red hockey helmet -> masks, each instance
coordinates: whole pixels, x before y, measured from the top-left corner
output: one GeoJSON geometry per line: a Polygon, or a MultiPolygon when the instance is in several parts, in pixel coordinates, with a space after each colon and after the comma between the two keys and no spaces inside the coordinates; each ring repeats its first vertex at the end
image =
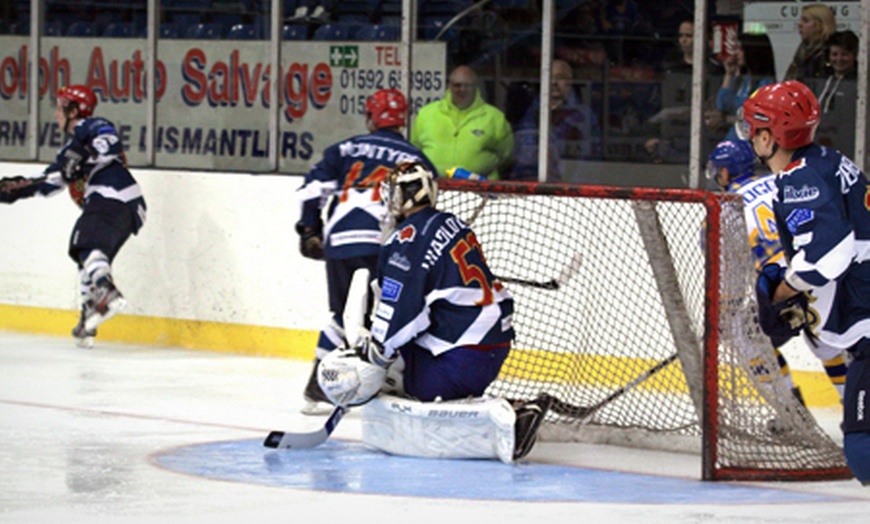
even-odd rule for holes
{"type": "Polygon", "coordinates": [[[738,134],[743,138],[749,139],[760,129],[769,129],[776,143],[781,147],[787,149],[794,149],[813,143],[820,116],[820,107],[817,99],[809,87],[798,81],[793,80],[780,83],[767,85],[760,88],[743,103],[743,126],[738,126],[738,134]]]}
{"type": "Polygon", "coordinates": [[[81,117],[88,117],[92,115],[94,110],[97,105],[97,98],[91,89],[83,85],[70,85],[61,88],[57,95],[58,98],[63,101],[64,108],[70,103],[76,103],[81,117]]]}
{"type": "Polygon", "coordinates": [[[408,106],[404,95],[398,89],[381,89],[368,98],[366,102],[366,109],[367,115],[373,122],[377,129],[388,127],[401,127],[405,126],[408,106]]]}

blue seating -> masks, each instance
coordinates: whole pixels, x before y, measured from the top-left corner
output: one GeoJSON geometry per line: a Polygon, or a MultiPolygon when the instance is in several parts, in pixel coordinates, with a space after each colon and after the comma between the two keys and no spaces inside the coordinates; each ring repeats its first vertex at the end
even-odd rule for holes
{"type": "Polygon", "coordinates": [[[331,10],[336,21],[343,23],[351,23],[364,24],[371,23],[377,11],[380,0],[342,0],[335,3],[331,10]]]}
{"type": "Polygon", "coordinates": [[[338,23],[331,24],[326,24],[322,25],[316,29],[312,37],[313,40],[347,41],[352,39],[354,35],[354,32],[351,25],[338,23]]]}
{"type": "Polygon", "coordinates": [[[103,37],[124,38],[128,38],[133,37],[133,27],[131,23],[112,23],[107,25],[103,33],[103,37]]]}
{"type": "Polygon", "coordinates": [[[196,24],[187,28],[185,32],[185,38],[192,39],[217,40],[223,38],[223,27],[221,24],[207,23],[199,23],[201,24],[196,24]]]}
{"type": "Polygon", "coordinates": [[[418,11],[422,16],[431,15],[450,15],[451,17],[468,7],[471,4],[465,0],[419,0],[418,5],[418,11]]]}
{"type": "Polygon", "coordinates": [[[248,24],[237,24],[232,26],[227,36],[228,39],[235,40],[253,40],[257,39],[257,31],[254,25],[248,24]]]}
{"type": "Polygon", "coordinates": [[[95,37],[98,33],[98,27],[95,23],[89,22],[74,22],[67,28],[66,36],[71,37],[95,37]]]}
{"type": "Polygon", "coordinates": [[[177,39],[182,37],[181,32],[179,28],[176,24],[169,23],[160,24],[159,31],[159,37],[167,39],[177,39]]]}
{"type": "MultiPolygon", "coordinates": [[[[434,40],[437,35],[444,29],[453,17],[448,15],[431,15],[420,18],[420,39],[425,40],[434,40]]],[[[455,30],[455,25],[445,33],[449,37],[454,35],[449,34],[455,30]]]]}
{"type": "Polygon", "coordinates": [[[53,21],[51,22],[46,22],[43,29],[43,36],[64,36],[64,26],[62,22],[58,21],[53,21]]]}
{"type": "Polygon", "coordinates": [[[308,26],[304,24],[288,24],[283,27],[283,40],[306,40],[308,37],[308,26]]]}
{"type": "Polygon", "coordinates": [[[171,18],[171,22],[177,25],[182,28],[188,28],[195,25],[200,24],[202,21],[201,15],[197,13],[171,13],[170,20],[171,18]]]}
{"type": "Polygon", "coordinates": [[[396,41],[400,39],[401,33],[401,28],[394,25],[383,25],[376,24],[372,25],[364,26],[358,30],[355,36],[355,40],[366,41],[396,41]]]}

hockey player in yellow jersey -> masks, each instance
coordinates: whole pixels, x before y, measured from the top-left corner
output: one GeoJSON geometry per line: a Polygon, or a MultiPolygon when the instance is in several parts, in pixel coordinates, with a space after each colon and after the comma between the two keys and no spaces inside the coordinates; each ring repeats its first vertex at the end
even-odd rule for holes
{"type": "MultiPolygon", "coordinates": [[[[720,142],[708,158],[707,175],[725,191],[743,196],[745,219],[756,271],[760,271],[766,264],[778,264],[784,267],[786,263],[773,212],[773,200],[775,193],[775,176],[770,172],[755,174],[755,155],[748,141],[737,139],[720,142]]],[[[822,362],[824,369],[842,399],[845,385],[846,367],[842,350],[827,346],[815,339],[806,339],[807,345],[822,362]]],[[[800,390],[793,384],[787,361],[779,349],[789,339],[770,338],[784,376],[799,400],[803,402],[800,390]]]]}

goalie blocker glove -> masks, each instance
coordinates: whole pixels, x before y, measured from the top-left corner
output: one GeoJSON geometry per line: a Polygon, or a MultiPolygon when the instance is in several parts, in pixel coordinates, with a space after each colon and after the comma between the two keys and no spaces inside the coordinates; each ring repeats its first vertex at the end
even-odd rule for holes
{"type": "Polygon", "coordinates": [[[807,317],[808,299],[805,293],[800,293],[785,301],[773,304],[771,298],[779,285],[784,279],[786,268],[774,263],[764,266],[756,283],[756,294],[758,305],[758,318],[760,327],[766,335],[783,343],[800,333],[807,323],[807,317]]]}
{"type": "Polygon", "coordinates": [[[314,227],[306,227],[300,220],[295,227],[296,231],[300,236],[300,242],[299,249],[303,257],[315,260],[324,260],[323,235],[323,224],[320,220],[314,227]]]}

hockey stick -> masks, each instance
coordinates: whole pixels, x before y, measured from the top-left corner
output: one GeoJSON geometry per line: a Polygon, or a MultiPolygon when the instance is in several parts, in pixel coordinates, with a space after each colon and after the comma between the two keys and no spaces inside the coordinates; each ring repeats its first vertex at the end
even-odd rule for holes
{"type": "Polygon", "coordinates": [[[546,281],[535,281],[522,279],[511,277],[505,277],[497,276],[496,278],[502,282],[513,283],[524,286],[548,290],[557,290],[568,283],[578,271],[582,261],[582,256],[579,252],[574,254],[568,264],[562,270],[557,278],[546,281]]]}
{"type": "Polygon", "coordinates": [[[323,428],[312,432],[304,433],[293,433],[277,431],[270,432],[263,444],[265,447],[281,449],[304,449],[317,447],[328,439],[343,416],[347,413],[348,409],[337,405],[326,421],[323,428]]]}
{"type": "Polygon", "coordinates": [[[527,280],[509,277],[495,277],[500,281],[507,283],[513,283],[528,287],[550,290],[558,290],[560,286],[559,282],[555,279],[544,282],[527,280]]]}
{"type": "Polygon", "coordinates": [[[591,406],[576,406],[560,400],[556,399],[551,408],[555,413],[566,416],[582,420],[588,418],[606,405],[617,399],[670,364],[678,358],[678,353],[674,353],[666,359],[661,361],[600,401],[591,406]]]}

